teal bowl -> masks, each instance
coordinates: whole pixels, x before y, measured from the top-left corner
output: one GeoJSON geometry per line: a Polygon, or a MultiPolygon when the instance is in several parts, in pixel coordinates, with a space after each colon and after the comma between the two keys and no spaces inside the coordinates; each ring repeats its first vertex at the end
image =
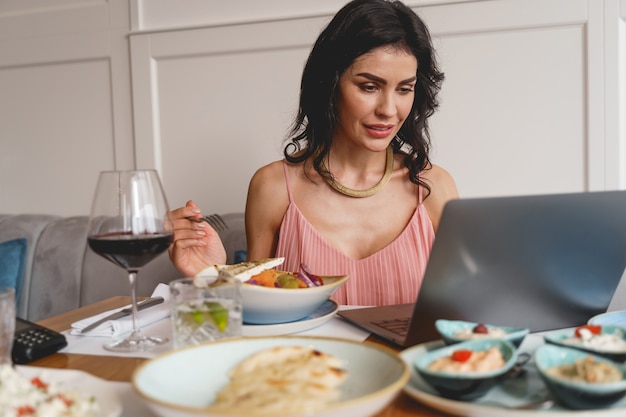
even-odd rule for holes
{"type": "Polygon", "coordinates": [[[516,363],[518,356],[517,350],[513,344],[503,339],[476,339],[440,348],[425,354],[415,360],[414,367],[425,382],[444,397],[456,400],[473,400],[484,395],[499,382],[516,363]],[[473,372],[459,373],[428,370],[428,366],[434,361],[442,357],[451,356],[455,351],[462,350],[483,351],[496,346],[500,351],[505,362],[504,366],[495,370],[484,372],[473,372]]]}
{"type": "Polygon", "coordinates": [[[601,346],[596,346],[584,345],[574,340],[575,334],[575,329],[570,329],[561,331],[551,332],[544,335],[544,341],[549,344],[572,348],[580,350],[605,357],[614,361],[621,362],[626,361],[626,330],[620,327],[612,325],[601,325],[601,334],[610,335],[615,335],[617,339],[624,342],[624,346],[617,349],[612,349],[605,345],[601,346]]]}
{"type": "Polygon", "coordinates": [[[550,375],[547,371],[551,367],[574,363],[578,359],[584,359],[590,356],[596,361],[611,364],[621,371],[622,377],[626,377],[626,370],[623,365],[601,356],[592,354],[581,350],[556,345],[546,344],[538,348],[533,355],[535,365],[542,379],[554,398],[566,408],[582,410],[603,408],[609,406],[623,398],[626,394],[626,379],[617,382],[599,383],[592,383],[572,381],[550,375]]]}
{"type": "MultiPolygon", "coordinates": [[[[463,342],[469,340],[483,338],[497,338],[487,334],[476,334],[461,336],[458,332],[471,333],[474,328],[478,323],[466,321],[440,319],[435,321],[435,326],[437,330],[446,344],[453,344],[463,342]]],[[[530,330],[525,328],[501,326],[497,326],[486,324],[487,330],[492,331],[495,329],[500,329],[505,333],[502,338],[512,343],[515,347],[519,347],[530,330]]]]}

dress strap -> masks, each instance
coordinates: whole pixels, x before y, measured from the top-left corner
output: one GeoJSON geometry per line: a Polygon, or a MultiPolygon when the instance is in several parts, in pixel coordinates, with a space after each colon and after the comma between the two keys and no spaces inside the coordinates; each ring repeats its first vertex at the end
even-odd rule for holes
{"type": "Polygon", "coordinates": [[[288,192],[289,202],[293,204],[293,199],[291,190],[290,186],[289,177],[288,166],[287,161],[283,159],[283,165],[285,178],[287,190],[288,192]]]}
{"type": "MultiPolygon", "coordinates": [[[[422,186],[421,185],[417,185],[418,189],[418,206],[422,204],[423,202],[423,198],[424,190],[422,186]]],[[[418,178],[419,180],[420,176],[418,173],[418,178]]]]}

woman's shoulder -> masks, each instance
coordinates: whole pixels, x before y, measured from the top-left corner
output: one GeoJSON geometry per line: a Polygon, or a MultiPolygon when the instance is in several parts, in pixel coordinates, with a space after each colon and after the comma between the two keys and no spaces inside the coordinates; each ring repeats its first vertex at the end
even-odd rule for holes
{"type": "Polygon", "coordinates": [[[248,193],[248,197],[258,199],[265,202],[271,201],[275,203],[281,201],[288,201],[287,191],[284,167],[284,160],[279,160],[270,163],[259,168],[253,175],[250,181],[248,193]]]}
{"type": "Polygon", "coordinates": [[[290,177],[290,182],[296,181],[304,175],[303,166],[304,163],[291,163],[283,159],[272,162],[257,169],[252,178],[251,183],[256,186],[273,186],[277,185],[281,186],[285,185],[286,179],[286,175],[290,177]]]}
{"type": "Polygon", "coordinates": [[[454,180],[451,174],[440,166],[433,164],[430,169],[423,171],[421,175],[430,187],[430,192],[428,196],[424,201],[424,205],[428,212],[434,227],[437,230],[440,218],[444,207],[447,202],[459,198],[457,188],[454,180]]]}
{"type": "Polygon", "coordinates": [[[451,174],[446,170],[440,166],[432,163],[430,168],[421,172],[421,177],[426,181],[427,181],[433,190],[436,188],[443,192],[457,194],[456,185],[454,180],[451,174]]]}
{"type": "Polygon", "coordinates": [[[257,169],[254,176],[259,176],[263,177],[270,176],[274,176],[283,171],[284,160],[278,160],[269,163],[257,169]]]}
{"type": "Polygon", "coordinates": [[[259,168],[256,171],[253,175],[250,182],[250,186],[255,188],[260,187],[266,188],[267,187],[274,187],[281,184],[284,184],[284,163],[281,159],[270,163],[259,168]]]}

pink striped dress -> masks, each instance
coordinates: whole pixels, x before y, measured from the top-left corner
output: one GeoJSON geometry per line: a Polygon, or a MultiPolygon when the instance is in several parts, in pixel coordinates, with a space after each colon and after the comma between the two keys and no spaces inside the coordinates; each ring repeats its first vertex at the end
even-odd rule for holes
{"type": "Polygon", "coordinates": [[[296,205],[293,199],[285,164],[285,174],[290,203],[284,216],[280,229],[276,257],[285,257],[285,262],[280,269],[297,272],[302,262],[318,275],[350,275],[350,279],[331,297],[340,304],[349,305],[373,306],[415,302],[422,280],[435,235],[433,227],[421,199],[408,225],[394,241],[379,251],[363,259],[356,260],[348,257],[329,244],[307,220],[296,205]]]}

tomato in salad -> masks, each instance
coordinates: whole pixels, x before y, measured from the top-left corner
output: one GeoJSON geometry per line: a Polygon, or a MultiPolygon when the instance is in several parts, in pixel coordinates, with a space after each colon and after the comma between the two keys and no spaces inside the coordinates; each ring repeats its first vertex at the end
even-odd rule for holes
{"type": "Polygon", "coordinates": [[[577,327],[575,330],[575,336],[577,337],[581,337],[581,331],[585,329],[589,331],[590,333],[595,335],[597,334],[601,334],[602,332],[602,326],[600,325],[595,325],[588,324],[577,327]]]}
{"type": "Polygon", "coordinates": [[[461,349],[453,352],[451,356],[452,360],[458,362],[466,362],[471,356],[473,352],[472,350],[465,349],[461,349]]]}

